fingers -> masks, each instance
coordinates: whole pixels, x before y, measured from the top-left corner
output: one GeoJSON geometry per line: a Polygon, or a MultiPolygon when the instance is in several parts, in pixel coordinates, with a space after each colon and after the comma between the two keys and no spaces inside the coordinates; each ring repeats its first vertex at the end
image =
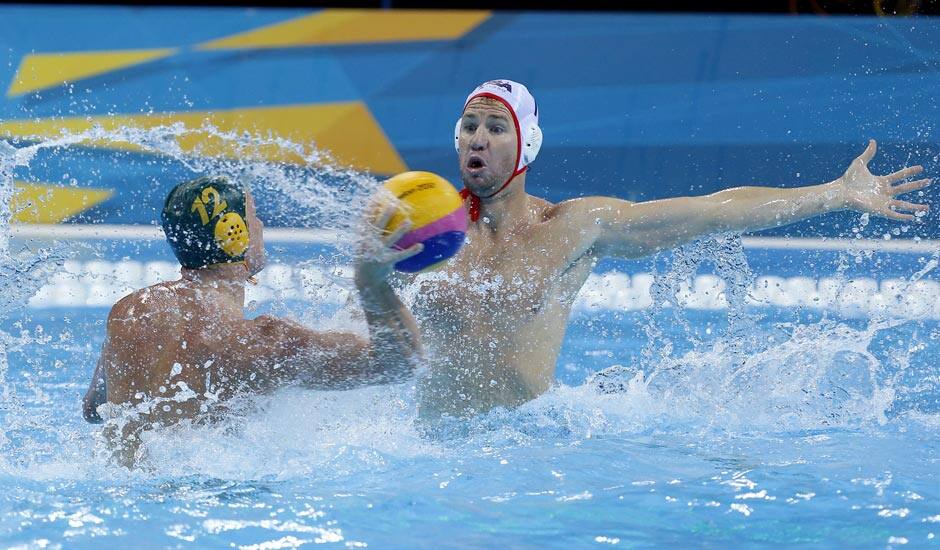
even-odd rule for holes
{"type": "Polygon", "coordinates": [[[388,233],[388,226],[394,216],[400,212],[400,204],[386,202],[377,204],[374,208],[375,214],[371,225],[379,230],[383,244],[387,246],[396,242],[406,233],[409,231],[412,225],[410,221],[407,217],[402,221],[394,231],[388,233]]]}
{"type": "Polygon", "coordinates": [[[378,216],[373,224],[380,229],[384,230],[395,213],[396,209],[394,205],[386,203],[379,205],[381,209],[378,216]]]}
{"type": "Polygon", "coordinates": [[[424,247],[422,243],[417,243],[406,249],[397,252],[390,256],[390,263],[396,263],[403,260],[407,259],[420,253],[423,251],[424,247]]]}
{"type": "Polygon", "coordinates": [[[901,221],[913,221],[920,217],[916,214],[925,212],[929,210],[929,206],[898,200],[892,200],[876,211],[877,214],[886,218],[901,221]],[[904,212],[914,212],[910,214],[904,212]]]}
{"type": "Polygon", "coordinates": [[[858,157],[863,163],[867,165],[869,161],[873,158],[877,150],[877,144],[874,139],[870,139],[867,147],[863,153],[858,157]]]}
{"type": "Polygon", "coordinates": [[[387,235],[382,237],[382,241],[385,246],[389,246],[393,245],[401,239],[412,227],[410,220],[404,219],[395,230],[387,235]]]}
{"type": "Polygon", "coordinates": [[[922,189],[926,187],[932,183],[932,179],[926,178],[927,179],[916,180],[916,181],[900,184],[891,188],[894,195],[898,195],[922,189]]]}
{"type": "Polygon", "coordinates": [[[929,210],[929,206],[922,204],[918,204],[905,201],[898,200],[894,200],[890,202],[890,206],[893,210],[898,211],[921,212],[925,212],[929,210]]]}
{"type": "Polygon", "coordinates": [[[911,167],[908,167],[888,175],[884,176],[885,180],[889,183],[892,183],[906,179],[923,171],[923,167],[919,165],[911,167]]]}
{"type": "Polygon", "coordinates": [[[894,211],[888,208],[884,208],[886,209],[878,211],[878,214],[883,217],[895,220],[902,221],[912,221],[916,219],[914,215],[910,214],[905,214],[894,211]]]}

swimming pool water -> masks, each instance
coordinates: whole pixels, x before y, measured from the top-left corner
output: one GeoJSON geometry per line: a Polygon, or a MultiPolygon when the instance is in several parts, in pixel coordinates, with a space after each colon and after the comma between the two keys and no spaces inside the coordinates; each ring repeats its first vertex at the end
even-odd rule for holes
{"type": "MultiPolygon", "coordinates": [[[[940,522],[938,322],[929,315],[836,312],[822,309],[751,305],[740,316],[723,309],[696,308],[651,310],[594,306],[586,299],[574,314],[558,365],[559,384],[546,395],[514,411],[498,410],[473,420],[436,426],[419,425],[412,384],[333,393],[293,389],[240,403],[242,412],[215,426],[181,426],[152,436],[149,468],[132,473],[108,464],[96,428],[81,421],[78,405],[100,348],[107,308],[34,306],[14,313],[0,327],[10,338],[0,441],[0,538],[6,546],[87,548],[103,546],[288,548],[321,544],[349,547],[466,548],[520,547],[797,545],[836,546],[936,545],[940,522]],[[624,393],[604,394],[585,382],[592,373],[616,365],[622,365],[624,393]]],[[[748,253],[753,272],[823,277],[838,263],[837,256],[792,253],[800,262],[777,263],[781,254],[748,253]]],[[[929,259],[907,255],[868,256],[861,262],[848,261],[843,275],[910,276],[929,259]]],[[[340,324],[335,307],[315,308],[306,299],[260,304],[253,313],[285,310],[326,327],[340,324]]],[[[614,263],[600,266],[599,273],[632,272],[651,263],[614,263]]]]}

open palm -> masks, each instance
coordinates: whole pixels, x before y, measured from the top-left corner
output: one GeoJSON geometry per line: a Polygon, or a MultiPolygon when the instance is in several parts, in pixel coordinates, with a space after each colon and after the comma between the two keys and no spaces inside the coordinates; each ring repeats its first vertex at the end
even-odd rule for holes
{"type": "Polygon", "coordinates": [[[930,178],[896,184],[922,172],[923,166],[908,167],[884,176],[876,176],[869,171],[868,164],[878,150],[875,140],[870,140],[868,146],[862,154],[854,160],[840,180],[843,189],[846,206],[851,209],[897,220],[908,221],[915,219],[916,213],[928,211],[928,206],[897,199],[897,196],[924,188],[931,183],[930,178]]]}

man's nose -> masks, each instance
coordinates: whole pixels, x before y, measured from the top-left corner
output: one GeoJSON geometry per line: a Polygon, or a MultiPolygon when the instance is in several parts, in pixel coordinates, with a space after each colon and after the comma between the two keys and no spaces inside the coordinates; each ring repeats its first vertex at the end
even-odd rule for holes
{"type": "Polygon", "coordinates": [[[482,126],[477,128],[470,140],[470,146],[471,150],[478,151],[484,150],[488,142],[486,136],[482,126]]]}

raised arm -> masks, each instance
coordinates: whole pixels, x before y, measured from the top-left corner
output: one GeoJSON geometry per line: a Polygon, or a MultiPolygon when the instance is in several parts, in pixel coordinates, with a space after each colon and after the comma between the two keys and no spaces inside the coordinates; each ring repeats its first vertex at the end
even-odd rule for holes
{"type": "Polygon", "coordinates": [[[916,213],[926,211],[928,206],[896,199],[898,195],[922,189],[931,183],[929,179],[898,183],[921,172],[922,166],[909,167],[885,176],[874,176],[866,166],[876,152],[876,142],[871,140],[866,150],[854,161],[840,178],[825,184],[792,188],[746,187],[732,188],[704,196],[675,198],[637,203],[602,197],[579,199],[564,206],[563,215],[571,216],[582,229],[583,236],[599,254],[623,257],[639,257],[688,242],[706,234],[728,231],[751,231],[785,225],[828,212],[849,209],[903,221],[913,220],[916,213]]]}
{"type": "MultiPolygon", "coordinates": [[[[421,343],[417,323],[408,309],[400,300],[389,283],[394,264],[422,252],[423,245],[417,244],[405,250],[396,250],[391,246],[410,230],[411,224],[405,220],[394,233],[380,236],[378,249],[371,250],[363,246],[356,263],[355,282],[369,330],[369,341],[365,353],[364,370],[358,373],[358,378],[366,383],[384,383],[401,381],[413,374],[414,369],[422,355],[421,343]]],[[[385,227],[395,211],[395,207],[390,205],[383,208],[374,225],[378,228],[385,227]]]]}
{"type": "MultiPolygon", "coordinates": [[[[419,244],[404,250],[394,250],[390,246],[411,228],[406,221],[395,233],[380,237],[379,246],[367,251],[364,247],[356,261],[355,281],[369,330],[369,339],[348,332],[316,331],[295,322],[268,316],[245,322],[240,328],[242,349],[237,352],[246,375],[264,370],[264,376],[255,376],[253,380],[267,379],[277,385],[287,381],[295,381],[312,387],[345,388],[359,385],[400,382],[412,375],[422,353],[417,324],[409,311],[401,302],[388,282],[394,264],[420,252],[423,247],[419,244]]],[[[387,208],[376,223],[383,228],[395,210],[387,208]]]]}

